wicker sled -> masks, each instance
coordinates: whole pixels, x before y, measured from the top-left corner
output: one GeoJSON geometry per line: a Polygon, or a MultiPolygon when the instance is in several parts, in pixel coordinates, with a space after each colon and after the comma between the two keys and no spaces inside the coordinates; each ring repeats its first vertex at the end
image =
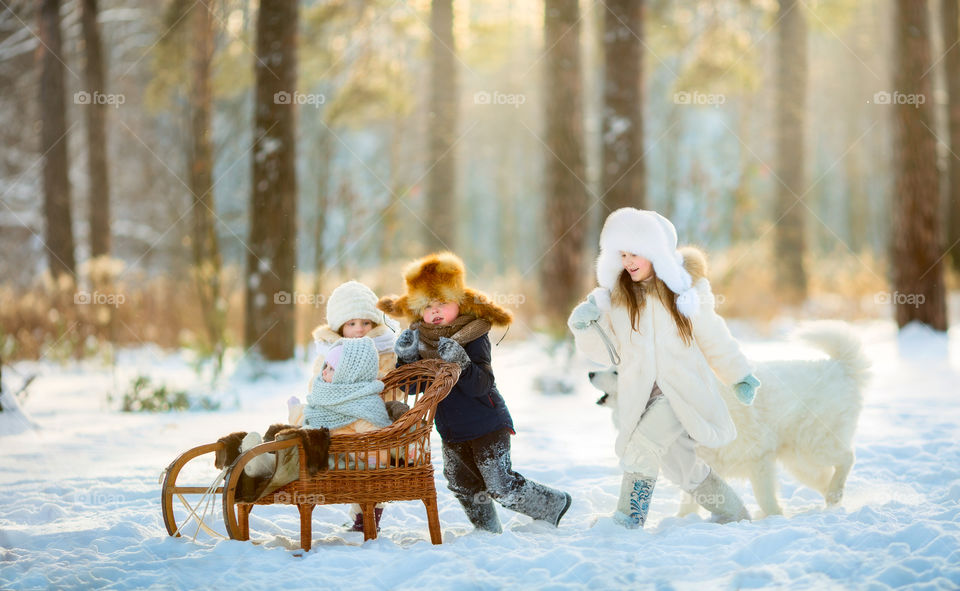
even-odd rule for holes
{"type": "Polygon", "coordinates": [[[183,453],[166,469],[162,485],[162,515],[169,536],[180,535],[174,514],[174,496],[179,497],[189,509],[183,494],[201,495],[207,493],[221,496],[225,529],[230,539],[249,540],[249,515],[254,505],[285,504],[296,505],[300,514],[301,546],[306,552],[310,550],[312,531],[311,517],[314,506],[325,504],[358,503],[363,511],[365,540],[377,538],[373,507],[378,502],[420,500],[425,504],[432,544],[441,544],[441,536],[433,469],[430,452],[430,440],[437,404],[448,395],[460,376],[458,365],[437,360],[423,360],[391,371],[384,379],[384,398],[404,401],[412,408],[391,425],[375,431],[330,437],[329,455],[335,460],[330,468],[310,476],[306,468],[306,455],[298,438],[264,443],[246,451],[226,471],[223,487],[177,486],[177,478],[182,468],[194,458],[218,451],[224,444],[214,443],[198,446],[183,453]],[[236,501],[237,486],[245,465],[258,454],[277,451],[295,446],[299,446],[299,479],[280,488],[253,503],[236,501]],[[355,459],[370,457],[383,450],[391,451],[391,457],[404,459],[399,466],[368,465],[355,459]]]}

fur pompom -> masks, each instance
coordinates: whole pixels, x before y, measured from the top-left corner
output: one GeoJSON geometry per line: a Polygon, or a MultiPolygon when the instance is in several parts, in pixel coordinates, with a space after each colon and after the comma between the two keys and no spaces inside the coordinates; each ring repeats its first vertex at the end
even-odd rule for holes
{"type": "Polygon", "coordinates": [[[611,297],[610,292],[607,288],[599,287],[593,290],[589,295],[593,297],[596,304],[601,311],[605,312],[609,312],[611,308],[611,297]]]}
{"type": "Polygon", "coordinates": [[[676,301],[678,311],[684,316],[688,318],[692,318],[696,316],[699,311],[700,305],[700,297],[695,287],[691,287],[678,295],[676,301]]]}

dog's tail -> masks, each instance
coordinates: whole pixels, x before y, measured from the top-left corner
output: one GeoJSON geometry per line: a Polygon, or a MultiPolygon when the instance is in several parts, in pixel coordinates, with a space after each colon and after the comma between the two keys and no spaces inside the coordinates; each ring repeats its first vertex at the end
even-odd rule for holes
{"type": "Polygon", "coordinates": [[[810,345],[822,351],[835,360],[842,364],[847,374],[862,388],[870,377],[870,361],[863,352],[861,341],[847,324],[839,321],[817,321],[804,324],[797,332],[796,337],[810,345]]]}

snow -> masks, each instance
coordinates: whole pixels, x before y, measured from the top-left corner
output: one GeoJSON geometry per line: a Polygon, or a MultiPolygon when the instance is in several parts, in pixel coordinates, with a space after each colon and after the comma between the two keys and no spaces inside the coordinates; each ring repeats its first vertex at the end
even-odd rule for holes
{"type": "MultiPolygon", "coordinates": [[[[552,589],[615,588],[891,588],[956,589],[960,582],[960,412],[955,386],[960,365],[960,332],[945,337],[913,327],[899,336],[891,323],[875,322],[856,325],[874,366],[875,377],[867,389],[856,442],[857,457],[841,508],[825,510],[821,496],[780,472],[780,497],[786,515],[727,525],[711,524],[703,514],[676,518],[681,491],[662,478],[657,484],[646,529],[628,532],[611,520],[619,485],[609,412],[593,403],[599,395],[586,381],[587,361],[553,361],[537,340],[501,344],[494,350],[494,369],[518,429],[512,452],[514,468],[531,479],[569,491],[575,501],[558,529],[500,508],[505,533],[499,536],[473,531],[442,478],[438,436],[433,443],[444,545],[430,545],[423,505],[414,502],[392,503],[385,510],[380,538],[363,544],[362,534],[345,531],[346,506],[319,506],[314,513],[313,551],[299,553],[298,514],[293,507],[256,507],[251,515],[251,535],[256,543],[217,540],[188,528],[184,538],[168,538],[161,520],[159,479],[162,469],[184,450],[235,430],[259,430],[286,417],[286,399],[305,393],[309,362],[284,363],[277,371],[252,372],[247,360],[228,360],[232,377],[211,393],[190,368],[187,355],[145,348],[123,352],[115,369],[87,361],[63,367],[47,362],[20,362],[14,368],[22,375],[40,373],[21,409],[37,428],[13,429],[1,414],[0,430],[0,588],[331,588],[335,589],[548,587],[552,589]],[[114,412],[105,403],[105,393],[123,388],[139,372],[192,393],[205,393],[224,403],[220,411],[145,415],[114,412]],[[549,395],[533,389],[536,378],[548,374],[573,387],[572,395],[549,395]]],[[[733,326],[748,355],[755,358],[816,356],[802,345],[768,340],[733,326]]],[[[217,472],[207,455],[184,471],[181,482],[207,486],[217,472]]],[[[747,481],[731,482],[754,515],[759,511],[747,481]]]]}

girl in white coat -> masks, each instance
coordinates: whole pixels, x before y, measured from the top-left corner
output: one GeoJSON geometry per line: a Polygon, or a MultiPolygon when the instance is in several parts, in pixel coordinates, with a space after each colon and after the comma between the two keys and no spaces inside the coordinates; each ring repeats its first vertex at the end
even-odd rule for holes
{"type": "Polygon", "coordinates": [[[660,471],[723,522],[750,518],[740,499],[694,452],[697,444],[715,449],[735,439],[737,432],[719,390],[725,384],[733,386],[740,401],[750,405],[760,384],[722,318],[716,314],[703,253],[692,247],[677,249],[677,234],[671,222],[656,212],[623,207],[609,215],[601,232],[597,274],[599,287],[574,309],[568,321],[578,349],[596,363],[607,364],[611,358],[619,358],[617,407],[613,416],[619,430],[615,448],[624,472],[615,520],[629,528],[643,527],[653,489],[660,471]]]}

